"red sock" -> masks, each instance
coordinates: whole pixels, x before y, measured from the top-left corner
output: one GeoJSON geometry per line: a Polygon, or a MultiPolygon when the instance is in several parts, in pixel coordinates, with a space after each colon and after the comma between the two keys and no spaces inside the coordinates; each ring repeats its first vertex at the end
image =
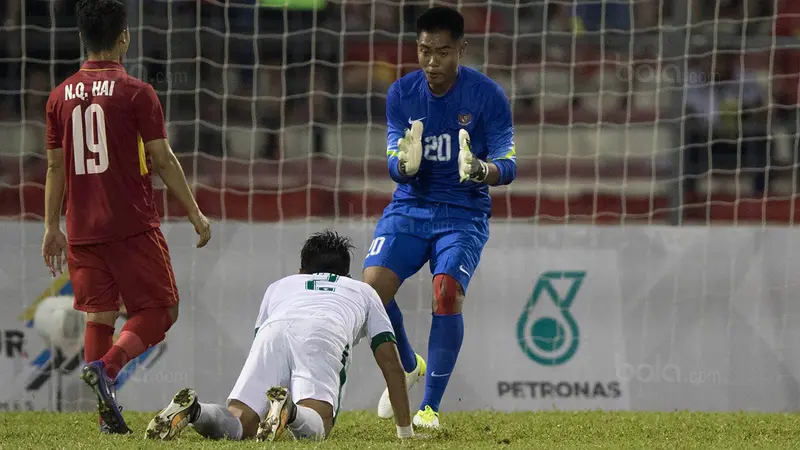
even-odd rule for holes
{"type": "Polygon", "coordinates": [[[111,349],[113,342],[114,327],[100,323],[90,321],[86,323],[84,341],[84,359],[87,363],[99,360],[111,349]]]}
{"type": "MultiPolygon", "coordinates": [[[[88,363],[99,360],[112,348],[113,342],[114,327],[101,323],[88,321],[86,324],[84,340],[84,361],[88,363]]],[[[99,417],[99,424],[103,423],[102,417],[99,417]]]]}
{"type": "Polygon", "coordinates": [[[168,307],[167,308],[149,309],[138,312],[128,319],[122,330],[118,340],[102,358],[107,375],[114,380],[123,367],[131,360],[145,352],[148,348],[161,342],[171,325],[171,318],[168,307]]]}

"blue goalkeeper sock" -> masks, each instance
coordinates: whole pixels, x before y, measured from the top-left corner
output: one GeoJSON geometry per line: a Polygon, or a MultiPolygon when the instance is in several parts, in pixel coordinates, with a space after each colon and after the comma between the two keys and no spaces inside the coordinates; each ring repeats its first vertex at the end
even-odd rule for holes
{"type": "Polygon", "coordinates": [[[440,403],[455,365],[462,344],[464,332],[464,325],[462,313],[448,315],[433,314],[429,340],[425,394],[419,410],[424,410],[425,406],[429,406],[438,413],[440,403]]]}
{"type": "Polygon", "coordinates": [[[404,370],[408,373],[412,372],[417,366],[416,354],[410,344],[404,326],[402,313],[394,298],[390,303],[385,306],[386,310],[395,333],[396,341],[399,353],[404,370]]]}

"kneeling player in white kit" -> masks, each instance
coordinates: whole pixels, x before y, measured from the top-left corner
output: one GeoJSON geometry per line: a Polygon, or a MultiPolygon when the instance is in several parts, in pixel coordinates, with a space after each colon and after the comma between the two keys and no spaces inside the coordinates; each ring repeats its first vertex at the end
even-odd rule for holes
{"type": "Polygon", "coordinates": [[[263,298],[256,324],[255,338],[244,366],[225,406],[199,402],[195,390],[185,388],[177,393],[170,404],[152,419],[146,431],[146,438],[168,440],[176,436],[188,425],[207,438],[237,440],[255,437],[258,441],[274,441],[288,428],[294,437],[321,440],[328,435],[336,419],[352,347],[365,336],[370,338],[374,356],[388,385],[399,438],[413,437],[405,376],[399,357],[392,326],[377,292],[365,283],[348,278],[352,246],[349,239],[328,230],[310,236],[302,249],[300,274],[286,277],[270,285],[263,298]]]}

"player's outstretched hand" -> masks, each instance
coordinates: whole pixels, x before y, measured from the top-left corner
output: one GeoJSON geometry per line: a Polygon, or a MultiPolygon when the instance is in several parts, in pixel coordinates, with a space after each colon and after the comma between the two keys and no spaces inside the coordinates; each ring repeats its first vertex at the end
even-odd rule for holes
{"type": "Polygon", "coordinates": [[[202,248],[207,244],[211,237],[210,221],[199,211],[189,215],[189,220],[194,227],[196,232],[199,236],[199,239],[196,248],[202,248]]]}
{"type": "Polygon", "coordinates": [[[47,229],[44,236],[42,246],[42,254],[45,264],[49,268],[51,275],[55,277],[57,275],[63,273],[63,268],[66,261],[67,237],[59,228],[54,229],[47,229]]]}
{"type": "Polygon", "coordinates": [[[430,435],[417,433],[414,431],[411,425],[405,427],[397,426],[397,437],[402,441],[425,439],[430,438],[430,435]]]}
{"type": "Polygon", "coordinates": [[[472,173],[472,166],[474,159],[474,157],[471,151],[470,138],[468,132],[464,129],[459,130],[459,158],[458,156],[459,168],[460,182],[463,182],[469,179],[472,173]]]}
{"type": "Polygon", "coordinates": [[[411,177],[416,174],[421,163],[422,153],[422,143],[423,125],[421,121],[417,120],[412,123],[410,129],[406,131],[405,137],[398,139],[398,148],[399,152],[398,156],[401,166],[402,173],[411,177]]]}
{"type": "Polygon", "coordinates": [[[430,439],[431,435],[430,434],[422,433],[417,433],[415,432],[412,436],[404,437],[399,437],[397,438],[401,441],[412,441],[430,439]]]}
{"type": "Polygon", "coordinates": [[[475,158],[471,150],[470,136],[464,128],[459,131],[459,157],[458,155],[460,183],[469,180],[480,182],[484,181],[488,170],[485,162],[479,159],[475,158]]]}

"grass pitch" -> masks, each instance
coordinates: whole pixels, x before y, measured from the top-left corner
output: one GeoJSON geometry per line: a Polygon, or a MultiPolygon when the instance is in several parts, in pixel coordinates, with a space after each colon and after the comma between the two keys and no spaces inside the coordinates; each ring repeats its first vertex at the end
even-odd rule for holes
{"type": "MultiPolygon", "coordinates": [[[[637,448],[641,449],[674,448],[723,449],[758,448],[800,448],[800,415],[785,414],[713,413],[666,413],[602,412],[493,413],[489,412],[442,414],[443,429],[413,442],[397,442],[392,421],[379,420],[372,412],[346,412],[342,414],[328,441],[321,443],[295,442],[288,437],[274,444],[277,448],[376,449],[405,448],[436,449],[511,448],[529,449],[590,448],[637,448]]],[[[84,413],[0,413],[0,449],[52,449],[56,448],[99,449],[177,449],[262,448],[270,444],[250,442],[204,441],[193,429],[187,428],[177,440],[169,442],[144,441],[143,437],[145,426],[153,414],[126,412],[125,417],[136,434],[125,436],[106,436],[98,433],[96,414],[84,413]]]]}

